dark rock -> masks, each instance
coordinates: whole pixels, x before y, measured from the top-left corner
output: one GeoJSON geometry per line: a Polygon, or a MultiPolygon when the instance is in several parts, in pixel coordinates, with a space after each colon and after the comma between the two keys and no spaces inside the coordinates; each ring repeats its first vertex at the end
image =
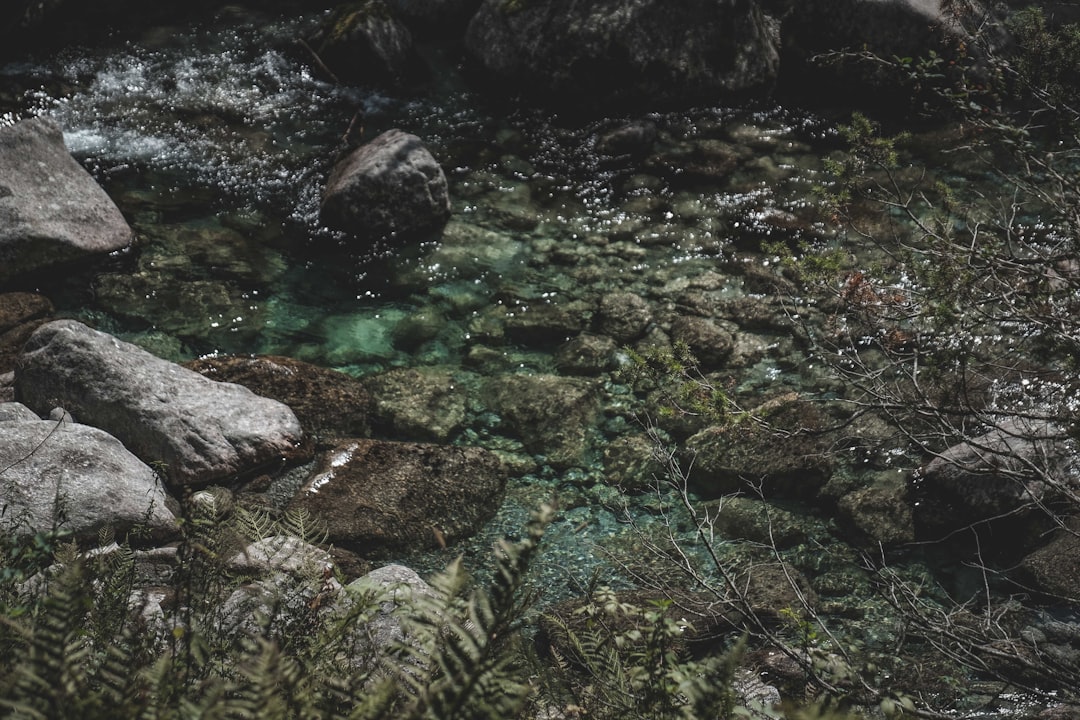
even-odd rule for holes
{"type": "Polygon", "coordinates": [[[5,168],[0,183],[0,283],[49,267],[115,251],[130,245],[134,236],[119,210],[97,183],[71,156],[65,147],[61,129],[51,120],[37,118],[0,128],[0,167],[5,168]]]}
{"type": "Polygon", "coordinates": [[[656,124],[648,120],[639,120],[626,123],[601,134],[597,141],[597,150],[602,153],[610,155],[629,155],[633,157],[640,157],[648,154],[656,140],[658,134],[656,124]]]}
{"type": "Polygon", "coordinates": [[[734,336],[709,318],[694,316],[680,316],[673,320],[671,326],[671,341],[686,344],[703,369],[716,369],[722,367],[731,355],[735,345],[734,336]]]}
{"type": "Polygon", "coordinates": [[[60,405],[81,421],[111,433],[147,464],[160,464],[170,484],[181,485],[227,480],[303,458],[309,451],[303,441],[301,427],[292,411],[282,403],[258,396],[240,385],[213,382],[186,368],[158,358],[137,347],[68,319],[42,325],[30,338],[19,361],[15,377],[17,398],[40,415],[60,405]]]}
{"type": "Polygon", "coordinates": [[[16,414],[4,414],[20,418],[0,421],[0,507],[4,508],[0,523],[0,533],[22,536],[56,528],[71,532],[76,539],[96,541],[100,530],[111,527],[119,537],[136,528],[146,530],[153,539],[164,540],[178,532],[175,519],[166,505],[166,496],[154,472],[125,448],[117,439],[98,429],[78,424],[30,419],[25,408],[16,414]]]}
{"type": "Polygon", "coordinates": [[[212,380],[242,385],[256,394],[285,404],[294,412],[306,434],[326,442],[348,437],[364,437],[370,434],[369,418],[373,408],[373,400],[362,382],[342,372],[281,356],[211,356],[188,362],[185,366],[212,380]]]}
{"type": "Polygon", "coordinates": [[[954,507],[956,527],[961,527],[969,522],[1015,512],[1023,508],[1036,511],[1038,504],[1054,500],[1058,492],[1053,488],[1055,484],[1062,488],[1075,487],[1070,481],[1077,474],[1076,451],[1074,445],[1064,432],[1049,422],[1028,420],[1021,418],[1007,418],[991,431],[945,450],[921,469],[920,490],[954,507]]]}
{"type": "Polygon", "coordinates": [[[706,499],[747,491],[751,486],[758,487],[766,496],[811,497],[829,480],[834,468],[832,438],[826,431],[829,425],[828,419],[818,407],[791,392],[752,410],[750,414],[764,422],[747,419],[730,425],[707,428],[691,437],[686,444],[687,466],[692,468],[689,478],[690,488],[706,499]]]}
{"type": "Polygon", "coordinates": [[[390,85],[414,73],[417,63],[411,34],[402,22],[396,18],[390,6],[382,0],[365,0],[341,5],[326,19],[312,43],[318,56],[340,81],[351,83],[367,82],[382,85],[390,85]]]}
{"type": "Polygon", "coordinates": [[[557,304],[548,304],[540,301],[527,304],[519,304],[506,313],[504,325],[506,337],[515,343],[529,347],[547,347],[567,342],[589,326],[592,309],[586,303],[575,301],[557,304]]]}
{"type": "Polygon", "coordinates": [[[838,502],[839,517],[873,545],[894,545],[915,541],[915,529],[911,499],[908,492],[907,479],[903,473],[885,471],[877,474],[871,484],[844,495],[838,502]]]}
{"type": "Polygon", "coordinates": [[[713,528],[722,537],[734,540],[744,540],[783,550],[806,542],[808,536],[798,516],[791,512],[762,500],[750,497],[728,497],[704,505],[713,521],[713,528]]]}
{"type": "Polygon", "coordinates": [[[501,418],[502,426],[511,434],[521,440],[528,452],[544,456],[551,465],[564,468],[582,464],[587,446],[587,434],[599,409],[597,389],[594,383],[586,380],[548,375],[505,375],[488,380],[483,389],[482,395],[486,405],[501,418]]]}
{"type": "Polygon", "coordinates": [[[659,0],[576,2],[569,0],[486,0],[469,25],[465,47],[496,77],[514,84],[514,89],[576,105],[645,100],[655,103],[684,102],[768,88],[776,76],[778,64],[776,26],[750,0],[692,0],[675,4],[659,0]]]}
{"type": "Polygon", "coordinates": [[[1080,520],[1071,517],[1066,523],[1066,527],[1057,531],[1046,544],[1031,553],[1022,560],[1018,568],[1018,576],[1025,581],[1024,585],[1064,603],[1080,603],[1080,531],[1080,520]]]}
{"type": "Polygon", "coordinates": [[[666,469],[655,457],[656,442],[644,433],[620,437],[607,444],[604,450],[604,474],[606,483],[618,487],[622,492],[632,493],[649,492],[655,487],[657,482],[664,482],[666,469]]]}
{"type": "Polygon", "coordinates": [[[597,313],[594,319],[597,331],[610,337],[618,343],[627,344],[639,339],[646,331],[654,319],[648,303],[635,293],[618,292],[605,295],[600,301],[597,313]]]}
{"type": "Polygon", "coordinates": [[[395,129],[385,132],[368,143],[357,148],[336,164],[327,182],[320,214],[320,221],[334,229],[345,231],[370,240],[391,237],[403,238],[437,230],[446,223],[451,211],[446,179],[440,166],[418,137],[395,129]]]}
{"type": "Polygon", "coordinates": [[[502,502],[507,478],[501,462],[492,452],[478,448],[362,440],[355,440],[340,445],[321,460],[319,467],[292,501],[290,507],[306,509],[327,526],[329,541],[353,550],[366,557],[378,557],[393,553],[431,549],[456,542],[475,533],[484,522],[492,517],[502,502]]]}
{"type": "Polygon", "coordinates": [[[584,333],[560,346],[555,353],[555,363],[560,372],[575,375],[597,375],[615,368],[615,358],[618,348],[614,341],[609,338],[584,333]]]}

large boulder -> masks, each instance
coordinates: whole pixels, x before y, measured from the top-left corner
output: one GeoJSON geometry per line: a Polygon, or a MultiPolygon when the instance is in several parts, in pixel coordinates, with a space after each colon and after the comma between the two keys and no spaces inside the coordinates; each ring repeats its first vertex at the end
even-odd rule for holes
{"type": "Polygon", "coordinates": [[[598,0],[586,4],[569,0],[486,0],[468,26],[465,46],[494,76],[512,82],[516,89],[526,88],[572,104],[646,100],[657,103],[714,100],[721,95],[768,89],[777,75],[778,61],[776,24],[763,14],[755,0],[690,0],[674,3],[657,0],[598,0]]]}
{"type": "Polygon", "coordinates": [[[393,128],[354,150],[337,163],[328,179],[320,212],[320,221],[329,227],[371,240],[412,236],[439,229],[447,222],[451,211],[446,178],[438,163],[418,137],[393,128]]]}
{"type": "Polygon", "coordinates": [[[164,475],[173,486],[226,480],[272,468],[302,457],[307,452],[299,422],[287,405],[256,395],[242,386],[211,381],[195,372],[156,357],[138,347],[69,319],[46,323],[30,337],[15,373],[16,397],[40,415],[60,405],[80,421],[110,432],[147,464],[162,465],[164,475]]]}
{"type": "Polygon", "coordinates": [[[503,499],[507,477],[501,461],[492,452],[479,448],[357,439],[343,443],[327,454],[289,506],[307,510],[326,525],[330,542],[369,557],[434,548],[468,537],[495,514],[503,499]]]}
{"type": "Polygon", "coordinates": [[[158,479],[151,469],[128,451],[117,439],[94,427],[62,421],[40,420],[23,406],[0,404],[0,506],[5,510],[0,516],[0,534],[29,535],[54,529],[70,532],[78,540],[97,540],[99,530],[109,527],[120,536],[136,528],[148,531],[151,537],[162,539],[176,532],[175,518],[166,505],[166,496],[158,479]]]}
{"type": "Polygon", "coordinates": [[[66,149],[60,127],[50,120],[35,117],[8,127],[0,127],[0,167],[4,168],[0,182],[0,284],[26,273],[96,255],[105,254],[128,246],[133,241],[133,233],[119,210],[93,178],[73,159],[66,149]]]}
{"type": "Polygon", "coordinates": [[[284,403],[296,414],[306,435],[316,438],[320,443],[343,438],[367,436],[370,432],[370,418],[374,401],[361,381],[342,372],[281,356],[209,356],[188,362],[185,366],[213,380],[243,385],[256,394],[284,403]]]}

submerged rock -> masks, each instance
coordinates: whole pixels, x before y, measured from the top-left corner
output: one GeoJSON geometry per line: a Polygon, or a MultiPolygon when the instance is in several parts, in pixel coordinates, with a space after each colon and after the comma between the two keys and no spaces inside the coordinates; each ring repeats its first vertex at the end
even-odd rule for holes
{"type": "Polygon", "coordinates": [[[0,165],[4,170],[0,183],[0,284],[20,275],[53,266],[115,251],[130,245],[134,238],[133,232],[114,203],[96,182],[67,152],[60,127],[50,120],[35,117],[8,127],[0,127],[0,165]]]}
{"type": "Polygon", "coordinates": [[[586,380],[548,375],[506,375],[490,379],[485,385],[482,394],[486,405],[500,417],[503,427],[511,434],[520,439],[530,453],[544,456],[551,465],[564,468],[582,464],[587,446],[587,431],[594,423],[599,407],[596,385],[586,380]]]}
{"type": "Polygon", "coordinates": [[[449,218],[451,211],[446,179],[441,167],[418,137],[393,128],[357,148],[336,164],[327,182],[320,214],[320,221],[329,227],[351,233],[369,240],[392,237],[402,238],[440,229],[449,218]]]}
{"type": "Polygon", "coordinates": [[[366,378],[362,381],[371,394],[373,405],[373,423],[380,431],[399,439],[445,442],[464,427],[466,418],[467,384],[452,370],[426,368],[420,369],[400,368],[366,378]]]}
{"type": "Polygon", "coordinates": [[[114,437],[98,429],[75,423],[40,420],[21,405],[8,412],[0,404],[0,506],[5,510],[0,519],[0,532],[17,536],[31,535],[53,529],[71,532],[75,539],[96,541],[100,529],[111,527],[119,537],[136,528],[147,531],[151,537],[162,540],[177,532],[175,517],[166,504],[166,495],[155,473],[131,453],[114,437]]]}
{"type": "Polygon", "coordinates": [[[502,463],[492,452],[479,448],[353,439],[340,445],[323,458],[319,466],[294,499],[289,507],[306,509],[327,526],[330,541],[368,557],[433,548],[452,543],[474,534],[484,522],[492,517],[502,502],[507,478],[502,463]]]}
{"type": "Polygon", "coordinates": [[[775,399],[751,411],[751,417],[730,425],[710,427],[692,436],[686,443],[687,467],[692,467],[688,480],[692,490],[707,498],[759,489],[765,496],[810,497],[828,481],[834,469],[833,438],[827,434],[828,421],[821,409],[791,393],[775,399]]]}
{"type": "Polygon", "coordinates": [[[81,421],[112,433],[146,463],[161,464],[165,476],[173,486],[229,479],[301,458],[305,453],[301,427],[292,411],[281,403],[256,395],[240,385],[213,382],[186,368],[158,358],[137,347],[75,321],[61,320],[42,325],[28,341],[15,375],[17,397],[37,413],[46,413],[59,404],[81,421]]]}

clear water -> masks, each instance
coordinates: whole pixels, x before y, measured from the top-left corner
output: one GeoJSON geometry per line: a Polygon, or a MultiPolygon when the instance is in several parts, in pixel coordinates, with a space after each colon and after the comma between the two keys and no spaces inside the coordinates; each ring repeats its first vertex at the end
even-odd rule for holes
{"type": "MultiPolygon", "coordinates": [[[[561,508],[535,579],[547,602],[577,594],[592,582],[623,584],[632,581],[622,564],[649,555],[639,530],[664,540],[658,496],[624,496],[603,483],[602,452],[615,439],[640,430],[630,416],[639,400],[609,372],[598,378],[602,406],[586,436],[585,462],[569,469],[550,466],[505,432],[473,391],[487,379],[511,373],[557,373],[555,353],[566,337],[516,344],[500,334],[508,320],[554,309],[591,308],[613,291],[634,293],[662,310],[686,292],[701,291],[716,299],[756,297],[730,263],[769,264],[755,249],[762,239],[829,239],[832,232],[819,216],[812,191],[823,181],[822,160],[837,147],[830,121],[797,109],[778,107],[710,107],[647,117],[658,128],[658,141],[645,162],[614,159],[600,151],[603,134],[634,118],[606,118],[574,123],[534,110],[501,108],[469,93],[451,69],[444,68],[422,95],[340,87],[317,77],[293,43],[317,19],[304,17],[257,28],[240,22],[225,27],[152,30],[138,43],[71,51],[61,56],[0,68],[0,75],[24,89],[0,119],[0,123],[43,114],[59,121],[71,152],[92,171],[119,205],[139,235],[139,245],[50,290],[64,314],[79,317],[175,361],[216,353],[283,354],[364,377],[396,367],[430,367],[451,371],[470,393],[466,422],[448,441],[485,445],[517,457],[522,471],[494,521],[464,549],[480,568],[495,537],[515,536],[538,501],[557,499],[561,508]],[[317,225],[318,205],[325,178],[359,110],[367,139],[393,126],[419,135],[446,169],[454,215],[442,235],[401,248],[361,248],[317,225]]],[[[789,388],[815,394],[830,392],[820,369],[778,333],[743,332],[761,350],[759,358],[730,371],[743,397],[789,388]]],[[[787,554],[803,570],[852,591],[859,561],[829,519],[805,515],[802,520],[810,539],[787,554]]],[[[848,596],[841,603],[862,603],[862,620],[842,620],[851,633],[871,640],[886,610],[865,597],[848,596]]],[[[435,569],[460,548],[404,560],[421,570],[435,569]]],[[[720,552],[735,560],[751,552],[738,543],[724,543],[720,552]]]]}

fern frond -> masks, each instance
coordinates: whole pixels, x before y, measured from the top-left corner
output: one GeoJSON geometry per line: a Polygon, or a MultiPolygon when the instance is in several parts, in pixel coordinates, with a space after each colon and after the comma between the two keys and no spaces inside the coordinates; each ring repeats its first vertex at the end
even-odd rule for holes
{"type": "Polygon", "coordinates": [[[458,559],[431,582],[436,592],[433,599],[420,602],[421,613],[406,624],[417,644],[404,646],[404,655],[410,662],[401,674],[416,695],[404,716],[412,719],[469,720],[477,718],[501,719],[515,716],[530,688],[518,675],[507,639],[525,610],[518,597],[529,563],[535,555],[544,532],[554,514],[553,509],[545,505],[536,512],[527,527],[527,537],[519,543],[500,542],[496,552],[496,571],[489,590],[473,590],[468,597],[462,597],[467,577],[458,559]]]}

